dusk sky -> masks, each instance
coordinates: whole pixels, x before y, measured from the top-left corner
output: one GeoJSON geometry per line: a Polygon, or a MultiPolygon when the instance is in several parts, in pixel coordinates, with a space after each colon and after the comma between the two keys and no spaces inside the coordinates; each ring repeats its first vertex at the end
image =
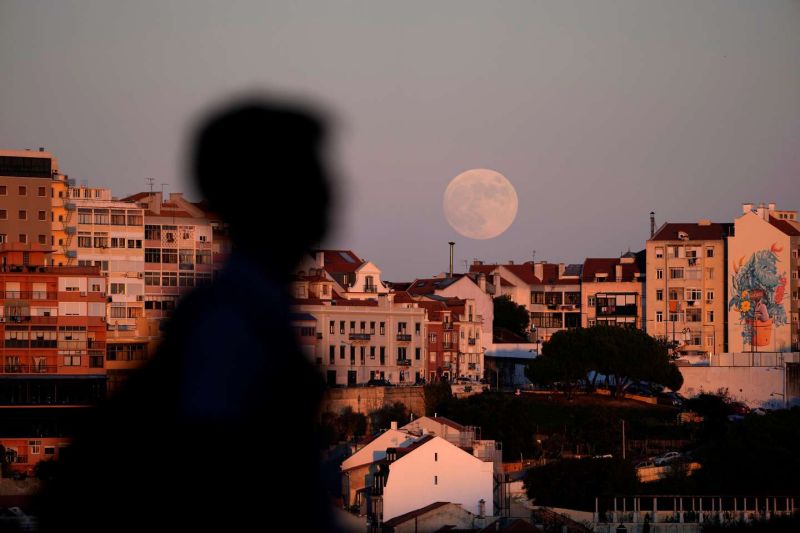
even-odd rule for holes
{"type": "MultiPolygon", "coordinates": [[[[658,225],[666,221],[733,220],[743,202],[777,201],[779,208],[800,209],[800,1],[735,1],[731,0],[566,2],[198,2],[0,1],[0,149],[46,148],[58,156],[61,169],[77,180],[112,189],[118,197],[146,189],[146,178],[197,199],[186,173],[185,158],[192,125],[208,107],[242,92],[262,90],[315,102],[334,117],[330,161],[339,182],[338,220],[326,246],[349,248],[383,268],[385,279],[400,280],[437,273],[448,268],[448,241],[456,240],[457,270],[474,258],[496,261],[535,259],[571,263],[643,248],[649,229],[649,211],[655,210],[658,225]],[[520,206],[515,223],[501,237],[480,241],[461,237],[448,225],[442,212],[442,196],[450,179],[473,167],[500,171],[516,188],[520,206]]],[[[288,205],[284,198],[265,198],[265,209],[288,205]]]]}

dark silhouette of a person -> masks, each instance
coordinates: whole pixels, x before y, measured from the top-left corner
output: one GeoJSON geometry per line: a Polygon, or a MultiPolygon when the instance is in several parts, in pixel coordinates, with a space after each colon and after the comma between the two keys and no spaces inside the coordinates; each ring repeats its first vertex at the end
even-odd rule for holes
{"type": "Polygon", "coordinates": [[[155,357],[90,417],[39,498],[41,530],[95,532],[160,530],[229,531],[267,530],[289,521],[299,530],[332,531],[328,505],[321,487],[315,421],[323,387],[321,378],[299,350],[290,326],[288,285],[293,269],[309,246],[319,242],[326,228],[331,193],[323,161],[323,124],[314,114],[295,108],[276,106],[257,100],[236,105],[211,116],[200,129],[194,145],[193,169],[197,182],[211,209],[228,222],[234,249],[226,265],[209,287],[196,289],[182,299],[167,326],[155,357]]]}

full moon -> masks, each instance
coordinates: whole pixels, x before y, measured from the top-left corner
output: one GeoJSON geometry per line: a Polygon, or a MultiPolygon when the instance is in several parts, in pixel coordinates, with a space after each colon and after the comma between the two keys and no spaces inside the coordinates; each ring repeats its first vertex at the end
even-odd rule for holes
{"type": "Polygon", "coordinates": [[[472,169],[458,175],[449,184],[445,191],[443,201],[443,210],[448,223],[460,234],[469,238],[483,240],[494,238],[505,232],[512,224],[516,216],[518,208],[518,198],[514,188],[507,178],[500,173],[489,169],[472,169]]]}

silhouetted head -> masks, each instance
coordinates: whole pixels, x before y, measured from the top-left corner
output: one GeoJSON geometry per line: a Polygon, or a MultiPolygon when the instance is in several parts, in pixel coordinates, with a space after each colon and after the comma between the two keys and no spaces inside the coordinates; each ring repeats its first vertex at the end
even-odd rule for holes
{"type": "Polygon", "coordinates": [[[301,109],[255,100],[236,104],[210,116],[201,126],[194,143],[193,168],[200,189],[212,209],[229,223],[234,246],[264,260],[270,269],[279,274],[288,274],[299,261],[304,251],[321,240],[326,230],[331,192],[321,155],[324,132],[322,120],[301,109]]]}

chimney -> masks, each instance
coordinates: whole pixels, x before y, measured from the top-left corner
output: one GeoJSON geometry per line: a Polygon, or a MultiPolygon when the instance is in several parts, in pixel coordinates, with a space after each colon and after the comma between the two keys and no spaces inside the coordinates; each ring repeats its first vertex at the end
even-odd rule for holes
{"type": "Polygon", "coordinates": [[[480,287],[481,291],[485,293],[486,291],[486,275],[483,273],[479,273],[478,276],[478,286],[480,287]]]}
{"type": "Polygon", "coordinates": [[[762,202],[756,210],[758,216],[764,220],[768,220],[769,214],[769,212],[767,208],[763,202],[762,202]]]}
{"type": "Polygon", "coordinates": [[[751,203],[743,203],[742,206],[742,210],[743,214],[746,214],[752,211],[753,207],[753,204],[751,203]]]}
{"type": "Polygon", "coordinates": [[[44,152],[45,148],[44,150],[44,147],[39,147],[39,152],[44,152]]]}
{"type": "Polygon", "coordinates": [[[320,269],[324,269],[324,252],[322,251],[316,251],[315,253],[316,267],[320,269]]]}
{"type": "Polygon", "coordinates": [[[650,215],[650,236],[651,240],[654,236],[655,232],[655,212],[651,210],[650,215]]]}
{"type": "Polygon", "coordinates": [[[496,273],[492,274],[492,280],[495,290],[495,296],[499,296],[501,293],[501,278],[500,274],[496,273]]]}
{"type": "Polygon", "coordinates": [[[711,225],[711,221],[708,219],[699,219],[698,224],[698,226],[709,226],[711,225]]]}
{"type": "Polygon", "coordinates": [[[454,252],[454,248],[455,242],[451,241],[449,242],[450,250],[450,254],[449,271],[449,275],[448,277],[452,278],[453,276],[453,268],[454,252]]]}
{"type": "Polygon", "coordinates": [[[508,260],[508,263],[506,264],[513,265],[514,265],[514,261],[512,260],[508,260]]]}
{"type": "Polygon", "coordinates": [[[483,265],[483,261],[482,260],[474,259],[472,264],[475,266],[479,266],[483,265]]]}
{"type": "Polygon", "coordinates": [[[622,281],[622,266],[621,264],[617,264],[616,266],[615,264],[615,280],[618,281],[622,281]]]}
{"type": "Polygon", "coordinates": [[[539,262],[541,263],[535,263],[534,266],[534,274],[539,280],[543,280],[543,268],[544,262],[539,262]]]}
{"type": "Polygon", "coordinates": [[[565,271],[565,264],[561,263],[559,263],[558,268],[558,277],[559,279],[562,278],[565,271]]]}
{"type": "Polygon", "coordinates": [[[393,430],[397,430],[398,428],[398,422],[396,421],[391,421],[390,426],[391,429],[393,430]]]}

